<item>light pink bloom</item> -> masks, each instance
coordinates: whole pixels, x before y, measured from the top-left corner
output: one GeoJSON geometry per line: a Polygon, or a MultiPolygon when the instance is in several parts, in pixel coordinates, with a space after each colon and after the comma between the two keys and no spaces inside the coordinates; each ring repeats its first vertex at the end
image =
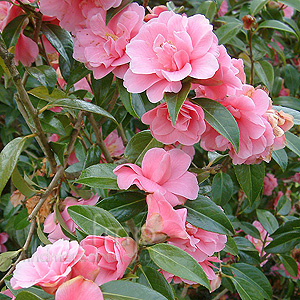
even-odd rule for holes
{"type": "Polygon", "coordinates": [[[263,195],[267,195],[268,196],[272,195],[274,188],[278,186],[277,180],[273,174],[267,173],[264,179],[263,188],[263,195]]]}
{"type": "MultiPolygon", "coordinates": [[[[117,157],[123,154],[125,150],[125,148],[121,137],[118,136],[117,130],[113,130],[105,139],[104,142],[109,152],[112,157],[117,157]]],[[[103,160],[104,158],[103,153],[102,155],[101,154],[103,160]]]]}
{"type": "Polygon", "coordinates": [[[213,76],[219,67],[217,58],[219,54],[217,49],[218,39],[212,31],[212,26],[204,16],[199,14],[189,17],[177,14],[171,11],[166,11],[161,13],[158,17],[151,20],[144,25],[136,36],[126,47],[126,52],[130,58],[130,67],[124,77],[124,85],[130,93],[139,93],[147,90],[147,95],[150,101],[154,103],[159,101],[163,98],[164,92],[171,92],[178,93],[182,86],[181,81],[187,77],[199,79],[207,79],[213,76]]]}
{"type": "MultiPolygon", "coordinates": [[[[284,17],[288,18],[292,18],[292,17],[294,13],[294,9],[292,7],[288,6],[285,5],[283,8],[284,17]]],[[[281,3],[280,3],[281,5],[283,4],[281,3]]]]}
{"type": "Polygon", "coordinates": [[[86,22],[86,26],[82,29],[77,30],[75,34],[74,51],[74,57],[75,59],[84,63],[88,69],[92,70],[95,78],[100,79],[112,71],[117,77],[122,78],[127,69],[130,59],[125,52],[126,46],[135,35],[137,34],[143,23],[144,13],[144,8],[136,3],[132,3],[118,13],[106,24],[106,13],[103,9],[99,9],[96,14],[90,15],[86,22]]]}
{"type": "Polygon", "coordinates": [[[200,146],[208,151],[213,151],[217,150],[222,151],[229,149],[229,154],[234,164],[249,164],[258,163],[263,160],[270,161],[275,137],[271,126],[264,116],[270,105],[271,100],[263,89],[255,89],[249,85],[244,85],[241,91],[237,91],[236,95],[227,97],[219,102],[228,109],[235,119],[238,125],[240,133],[240,144],[239,151],[237,154],[232,145],[222,136],[218,133],[209,125],[207,125],[207,129],[201,137],[200,146]]]}
{"type": "Polygon", "coordinates": [[[171,144],[177,142],[189,146],[199,142],[201,134],[204,132],[206,127],[204,119],[204,113],[201,107],[186,100],[183,104],[181,108],[175,125],[171,121],[166,102],[159,105],[155,108],[147,112],[143,115],[141,119],[144,124],[150,125],[150,129],[153,136],[155,138],[159,141],[165,144],[171,144]]]}
{"type": "Polygon", "coordinates": [[[6,290],[2,292],[0,292],[0,294],[3,294],[9,297],[13,300],[15,300],[15,296],[13,295],[9,289],[6,290]]]}
{"type": "Polygon", "coordinates": [[[218,12],[218,16],[220,17],[225,15],[228,11],[228,5],[227,0],[223,0],[221,4],[220,8],[218,12]]]}
{"type": "Polygon", "coordinates": [[[185,228],[185,226],[187,211],[185,208],[174,210],[172,206],[163,196],[158,190],[152,194],[147,195],[147,199],[148,211],[146,223],[144,225],[141,230],[141,236],[142,240],[149,244],[162,242],[166,240],[166,239],[175,238],[187,239],[187,234],[185,228]]]}
{"type": "Polygon", "coordinates": [[[147,9],[149,10],[150,14],[146,14],[145,18],[144,16],[144,21],[147,22],[151,19],[156,18],[164,11],[168,11],[168,8],[164,5],[158,5],[160,6],[155,6],[152,10],[148,5],[147,9]]]}
{"type": "Polygon", "coordinates": [[[221,283],[221,275],[217,275],[219,276],[216,276],[216,278],[210,281],[210,293],[211,293],[220,287],[221,283]]]}
{"type": "Polygon", "coordinates": [[[236,90],[241,90],[242,86],[242,82],[238,76],[241,71],[233,65],[231,57],[228,54],[225,47],[222,45],[217,47],[220,54],[218,58],[219,66],[217,71],[214,76],[208,79],[199,80],[200,86],[196,90],[196,97],[204,97],[216,100],[217,99],[222,99],[227,96],[236,94],[236,90]]]}
{"type": "Polygon", "coordinates": [[[299,183],[300,185],[300,173],[298,172],[299,173],[295,173],[291,178],[292,181],[296,183],[299,183]]]}
{"type": "Polygon", "coordinates": [[[278,266],[274,265],[276,266],[271,267],[271,270],[274,271],[284,271],[285,275],[286,275],[294,279],[295,280],[299,280],[300,278],[300,264],[296,259],[296,261],[298,268],[298,272],[296,277],[291,276],[285,268],[283,264],[281,264],[278,266]]]}
{"type": "MultiPolygon", "coordinates": [[[[100,267],[100,271],[98,275],[95,280],[95,284],[101,285],[107,282],[112,280],[116,280],[122,278],[126,269],[133,259],[135,259],[137,252],[137,246],[135,242],[132,238],[128,237],[122,238],[117,238],[110,236],[89,236],[82,240],[80,245],[85,249],[87,258],[90,262],[94,262],[96,264],[100,267]]],[[[82,267],[83,269],[86,263],[82,260],[82,267]]]]}
{"type": "MultiPolygon", "coordinates": [[[[98,201],[100,197],[96,194],[95,195],[90,198],[91,199],[86,200],[82,198],[78,200],[77,199],[72,197],[68,197],[64,200],[62,204],[64,207],[63,212],[62,210],[61,215],[67,226],[69,230],[73,233],[75,232],[75,228],[77,228],[78,227],[71,218],[67,210],[68,207],[75,205],[95,205],[98,201]]],[[[50,242],[54,242],[60,239],[70,240],[69,239],[69,238],[65,236],[57,220],[56,221],[55,213],[52,213],[46,217],[44,224],[44,229],[43,231],[48,234],[48,238],[50,242]]]]}
{"type": "Polygon", "coordinates": [[[107,10],[113,7],[117,7],[121,4],[121,0],[40,0],[40,9],[42,13],[48,16],[56,17],[60,22],[60,26],[69,31],[73,31],[78,26],[83,26],[87,18],[88,12],[102,8],[102,9],[107,10]]]}
{"type": "Polygon", "coordinates": [[[48,293],[54,294],[60,285],[71,278],[72,267],[81,259],[84,254],[83,248],[75,241],[70,241],[60,240],[52,244],[50,244],[43,247],[40,245],[30,259],[23,260],[17,264],[12,278],[10,282],[13,288],[14,289],[27,288],[35,285],[39,286],[48,293]]]}
{"type": "Polygon", "coordinates": [[[103,296],[101,291],[99,287],[92,281],[84,279],[82,276],[79,276],[67,281],[60,286],[57,291],[55,295],[55,300],[77,300],[88,299],[103,300],[103,296]]]}
{"type": "Polygon", "coordinates": [[[192,146],[180,145],[177,141],[176,143],[167,145],[164,146],[164,150],[169,151],[172,149],[176,148],[180,149],[190,156],[193,161],[193,158],[195,154],[195,148],[192,146]]]}
{"type": "Polygon", "coordinates": [[[130,163],[121,165],[114,169],[114,174],[117,175],[117,182],[120,189],[127,189],[134,184],[140,189],[150,193],[156,192],[158,189],[166,199],[173,206],[184,203],[186,199],[197,199],[199,187],[195,175],[187,171],[191,162],[190,156],[178,149],[173,149],[169,151],[159,148],[152,148],[146,152],[142,162],[142,167],[130,163]]]}
{"type": "Polygon", "coordinates": [[[247,83],[246,82],[246,76],[244,70],[244,64],[242,59],[238,59],[232,58],[231,61],[232,65],[237,69],[238,69],[238,73],[234,75],[236,76],[240,79],[243,84],[247,83]]]}
{"type": "MultiPolygon", "coordinates": [[[[261,254],[263,247],[266,247],[273,239],[269,236],[266,238],[267,234],[268,234],[266,230],[264,228],[259,221],[254,221],[253,224],[258,230],[260,233],[261,238],[259,239],[257,239],[249,235],[246,235],[245,238],[249,240],[255,247],[257,251],[258,251],[260,255],[264,256],[266,253],[264,250],[262,254],[261,254]],[[263,246],[263,243],[265,239],[267,240],[263,246]]],[[[263,265],[267,262],[265,261],[260,264],[263,265]]]]}
{"type": "Polygon", "coordinates": [[[1,234],[0,232],[0,253],[8,251],[7,250],[7,249],[5,245],[3,244],[6,243],[9,237],[9,236],[6,232],[2,232],[1,234]]]}

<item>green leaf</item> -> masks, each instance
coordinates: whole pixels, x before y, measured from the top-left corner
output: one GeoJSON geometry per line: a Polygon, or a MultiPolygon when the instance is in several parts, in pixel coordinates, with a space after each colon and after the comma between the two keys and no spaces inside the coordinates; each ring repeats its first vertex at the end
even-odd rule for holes
{"type": "Polygon", "coordinates": [[[247,281],[249,285],[250,286],[248,287],[257,292],[262,299],[272,299],[272,288],[268,280],[264,274],[257,268],[253,266],[247,264],[241,263],[231,264],[230,268],[236,277],[241,278],[247,281]]]}
{"type": "Polygon", "coordinates": [[[39,222],[38,221],[37,234],[41,242],[45,245],[51,244],[51,243],[46,236],[42,230],[42,229],[39,222]]]}
{"type": "Polygon", "coordinates": [[[167,92],[164,94],[164,98],[167,104],[169,115],[173,124],[174,125],[175,125],[179,112],[183,104],[186,99],[191,87],[191,83],[190,82],[186,82],[182,84],[182,86],[181,90],[177,93],[171,93],[167,92]]]}
{"type": "Polygon", "coordinates": [[[245,193],[248,199],[253,203],[259,195],[263,187],[263,185],[265,174],[265,167],[264,163],[262,163],[258,165],[234,165],[234,170],[238,181],[241,187],[245,193]]]}
{"type": "Polygon", "coordinates": [[[299,11],[300,11],[300,2],[297,0],[284,0],[280,1],[280,2],[288,6],[290,6],[299,11]]]}
{"type": "MultiPolygon", "coordinates": [[[[298,69],[297,69],[293,66],[289,64],[284,67],[284,74],[283,74],[285,86],[286,87],[290,90],[291,95],[295,95],[299,89],[300,79],[300,75],[298,69]]],[[[299,99],[298,100],[299,102],[299,99]]]]}
{"type": "Polygon", "coordinates": [[[118,7],[109,9],[106,14],[106,24],[108,24],[111,19],[119,12],[129,5],[133,0],[122,0],[121,4],[118,7]]]}
{"type": "Polygon", "coordinates": [[[300,233],[300,219],[293,219],[295,220],[287,221],[283,224],[273,233],[271,237],[274,238],[281,235],[285,233],[297,231],[300,233]]]}
{"type": "Polygon", "coordinates": [[[168,300],[175,300],[175,297],[172,289],[170,285],[162,274],[157,270],[147,266],[139,266],[138,271],[137,269],[137,274],[139,277],[137,281],[137,282],[154,290],[160,293],[165,296],[168,300]]]}
{"type": "Polygon", "coordinates": [[[225,248],[222,250],[225,251],[227,253],[229,253],[235,256],[237,256],[239,251],[238,250],[237,246],[234,240],[231,236],[227,236],[227,241],[225,245],[225,248]]]}
{"type": "Polygon", "coordinates": [[[138,192],[133,192],[128,191],[119,193],[113,195],[100,201],[97,205],[97,207],[100,207],[110,212],[118,221],[123,222],[128,220],[135,216],[142,211],[143,211],[146,206],[146,200],[145,202],[146,195],[142,193],[138,192]]]}
{"type": "Polygon", "coordinates": [[[114,77],[113,73],[109,73],[109,74],[102,78],[97,80],[91,74],[91,80],[92,90],[95,97],[96,103],[97,105],[102,106],[105,101],[110,94],[110,91],[114,77]]]}
{"type": "Polygon", "coordinates": [[[21,230],[28,226],[30,224],[28,220],[28,213],[27,209],[22,209],[16,216],[14,220],[14,228],[17,230],[21,230]]]}
{"type": "Polygon", "coordinates": [[[31,197],[36,193],[35,189],[30,186],[24,179],[20,174],[18,169],[16,166],[12,174],[12,181],[15,187],[24,195],[29,198],[31,197]]]}
{"type": "Polygon", "coordinates": [[[66,143],[53,142],[49,142],[49,144],[57,156],[62,166],[64,165],[64,156],[67,145],[66,143]]]}
{"type": "Polygon", "coordinates": [[[111,281],[104,284],[100,287],[103,294],[104,300],[150,300],[148,299],[155,300],[168,300],[164,296],[156,291],[145,286],[140,284],[128,281],[122,280],[118,280],[114,281],[111,281]]]}
{"type": "Polygon", "coordinates": [[[10,265],[12,264],[12,260],[23,250],[21,248],[20,250],[14,251],[8,251],[0,254],[0,272],[5,272],[8,268],[9,270],[10,265]]]}
{"type": "Polygon", "coordinates": [[[255,16],[269,1],[270,0],[252,0],[250,6],[250,11],[251,15],[255,16]]]}
{"type": "Polygon", "coordinates": [[[286,107],[273,105],[272,108],[279,112],[282,111],[285,113],[289,114],[294,117],[293,118],[294,125],[300,125],[300,112],[296,110],[286,107]]]}
{"type": "Polygon", "coordinates": [[[149,149],[157,147],[161,148],[163,147],[163,143],[159,142],[154,138],[152,136],[150,131],[148,130],[147,130],[139,132],[130,139],[128,144],[125,149],[124,155],[128,158],[133,162],[137,163],[141,163],[143,158],[145,154],[149,149]]]}
{"type": "Polygon", "coordinates": [[[247,234],[252,236],[253,237],[257,239],[261,239],[260,233],[257,228],[253,225],[247,222],[243,222],[243,221],[238,224],[240,224],[240,228],[247,234]]]}
{"type": "Polygon", "coordinates": [[[21,15],[12,19],[6,26],[3,30],[2,35],[4,41],[8,49],[9,48],[13,46],[16,46],[18,40],[21,32],[22,28],[24,22],[27,17],[27,15],[21,15]]]}
{"type": "Polygon", "coordinates": [[[11,300],[12,298],[0,293],[0,300],[11,300]]]}
{"type": "Polygon", "coordinates": [[[202,98],[197,98],[192,100],[202,107],[205,113],[205,119],[212,127],[229,141],[233,146],[236,152],[238,152],[239,146],[240,135],[238,126],[236,121],[230,112],[221,104],[216,101],[210,99],[202,98]]]}
{"type": "Polygon", "coordinates": [[[183,205],[187,210],[187,222],[188,222],[197,227],[208,231],[215,232],[220,234],[224,234],[231,235],[235,233],[234,228],[225,214],[214,202],[207,197],[201,195],[195,200],[189,200],[183,205]]]}
{"type": "Polygon", "coordinates": [[[220,44],[225,44],[231,40],[233,38],[241,31],[243,27],[243,23],[239,21],[234,21],[236,22],[230,22],[218,28],[215,33],[216,33],[217,36],[220,44]]]}
{"type": "Polygon", "coordinates": [[[18,300],[43,300],[42,298],[30,292],[26,291],[20,291],[22,292],[18,293],[15,299],[18,300]]]}
{"type": "Polygon", "coordinates": [[[69,77],[67,81],[66,90],[69,90],[72,85],[76,83],[80,80],[85,77],[89,74],[91,73],[91,71],[87,69],[83,63],[80,63],[76,68],[72,70],[69,77]]]}
{"type": "Polygon", "coordinates": [[[289,274],[294,277],[297,277],[298,271],[298,267],[297,263],[292,257],[285,255],[279,255],[280,258],[284,266],[284,267],[289,274]]]}
{"type": "Polygon", "coordinates": [[[286,96],[282,96],[273,99],[273,104],[281,105],[282,106],[291,108],[295,110],[300,111],[300,99],[294,97],[286,96]]]}
{"type": "Polygon", "coordinates": [[[300,156],[300,141],[299,137],[295,135],[288,131],[288,132],[285,133],[285,135],[287,143],[286,147],[290,149],[293,152],[299,156],[300,156]]]}
{"type": "Polygon", "coordinates": [[[27,139],[27,137],[18,137],[8,143],[3,149],[0,154],[0,195],[3,190],[5,186],[12,174],[15,168],[18,161],[20,155],[23,149],[25,143],[27,139]]]}
{"type": "Polygon", "coordinates": [[[264,85],[266,86],[269,91],[272,91],[274,80],[274,71],[273,67],[268,61],[262,60],[254,63],[254,67],[256,74],[264,85]]]}
{"type": "Polygon", "coordinates": [[[57,75],[55,70],[50,66],[45,65],[41,65],[41,66],[27,68],[27,70],[31,76],[32,76],[36,79],[44,86],[48,89],[49,93],[51,94],[55,87],[57,80],[57,75]]]}
{"type": "Polygon", "coordinates": [[[46,87],[41,86],[28,91],[28,94],[32,95],[40,99],[50,102],[67,97],[67,95],[65,92],[55,88],[51,94],[49,94],[49,92],[46,87]]]}
{"type": "Polygon", "coordinates": [[[228,174],[221,172],[220,172],[214,176],[212,184],[212,198],[217,205],[221,205],[222,206],[226,205],[232,196],[233,194],[233,183],[230,176],[228,174]]]}
{"type": "Polygon", "coordinates": [[[210,289],[209,282],[205,273],[197,261],[191,256],[186,252],[175,246],[168,244],[162,244],[157,244],[148,248],[149,253],[151,258],[157,266],[164,270],[181,278],[195,282],[200,284],[210,289]]]}
{"type": "Polygon", "coordinates": [[[286,170],[288,163],[288,157],[285,150],[284,149],[281,149],[277,150],[273,150],[272,155],[272,157],[280,167],[284,173],[285,169],[286,170]]]}
{"type": "Polygon", "coordinates": [[[288,215],[292,207],[292,203],[290,198],[285,195],[284,195],[279,198],[276,208],[278,214],[281,215],[288,215]]]}
{"type": "Polygon", "coordinates": [[[293,34],[297,36],[297,35],[293,29],[287,25],[277,20],[268,20],[264,21],[260,24],[259,25],[257,29],[265,28],[269,28],[273,30],[285,31],[286,32],[293,34]]]}
{"type": "Polygon", "coordinates": [[[300,243],[300,236],[299,231],[291,231],[278,235],[274,238],[272,242],[265,247],[265,251],[268,253],[276,253],[274,254],[281,253],[285,253],[292,250],[296,245],[300,243]]]}
{"type": "Polygon", "coordinates": [[[73,52],[73,42],[71,34],[67,31],[59,26],[52,24],[47,24],[43,23],[41,30],[45,35],[48,40],[51,44],[63,58],[66,61],[69,66],[71,66],[71,62],[68,54],[73,52]]]}
{"type": "Polygon", "coordinates": [[[42,127],[45,132],[50,133],[54,133],[56,134],[65,136],[66,135],[64,126],[63,125],[60,120],[56,117],[58,115],[57,114],[53,112],[48,110],[49,111],[45,111],[39,116],[42,127]]]}
{"type": "Polygon", "coordinates": [[[266,231],[270,234],[274,233],[279,227],[278,221],[277,220],[273,214],[269,211],[261,209],[257,209],[256,211],[257,215],[259,221],[266,231]]]}
{"type": "Polygon", "coordinates": [[[119,237],[126,237],[127,233],[120,223],[113,217],[113,215],[101,208],[97,207],[93,207],[85,205],[74,205],[76,206],[71,206],[67,209],[69,214],[73,221],[85,232],[90,235],[101,235],[104,233],[112,236],[119,237]]]}
{"type": "Polygon", "coordinates": [[[214,17],[216,13],[217,7],[215,2],[213,1],[204,1],[206,2],[202,2],[199,6],[196,13],[199,14],[197,13],[204,15],[212,22],[214,17]]]}
{"type": "Polygon", "coordinates": [[[256,291],[249,288],[249,284],[248,281],[242,278],[238,277],[230,277],[238,293],[242,300],[263,300],[263,298],[258,295],[256,291]]]}
{"type": "Polygon", "coordinates": [[[93,165],[82,171],[82,172],[79,178],[76,182],[79,183],[92,187],[96,188],[113,189],[119,189],[117,183],[117,178],[113,171],[117,166],[113,164],[96,164],[98,165],[93,165]]]}

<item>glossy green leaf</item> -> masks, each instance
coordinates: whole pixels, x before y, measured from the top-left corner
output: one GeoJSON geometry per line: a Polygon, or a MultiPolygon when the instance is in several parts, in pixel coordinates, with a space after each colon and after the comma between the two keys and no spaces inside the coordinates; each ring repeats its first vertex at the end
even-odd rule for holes
{"type": "Polygon", "coordinates": [[[292,207],[292,203],[290,198],[285,195],[282,195],[278,200],[278,202],[276,206],[277,213],[280,215],[288,215],[292,207]]]}
{"type": "Polygon", "coordinates": [[[204,98],[198,98],[192,100],[202,107],[205,113],[205,119],[212,127],[229,141],[233,145],[234,149],[238,152],[239,146],[240,134],[238,126],[236,121],[230,112],[222,105],[216,101],[210,99],[204,98]]]}
{"type": "Polygon", "coordinates": [[[120,223],[114,218],[112,214],[101,208],[84,205],[74,205],[76,206],[71,206],[67,209],[70,216],[75,223],[85,232],[90,235],[99,235],[105,234],[117,237],[126,237],[127,233],[120,223]]]}
{"type": "Polygon", "coordinates": [[[231,40],[234,37],[241,31],[243,27],[243,23],[239,21],[234,21],[236,22],[230,22],[218,28],[215,33],[216,33],[217,36],[220,44],[225,44],[231,40]]]}
{"type": "Polygon", "coordinates": [[[286,170],[288,163],[288,157],[285,150],[284,149],[281,149],[277,150],[273,150],[272,155],[272,157],[280,167],[284,173],[285,169],[286,170]]]}
{"type": "Polygon", "coordinates": [[[233,183],[230,176],[228,174],[221,172],[220,172],[214,176],[212,184],[212,198],[217,205],[221,205],[222,206],[228,203],[233,194],[233,183]]]}
{"type": "Polygon", "coordinates": [[[57,156],[61,165],[64,165],[64,157],[65,151],[67,147],[67,144],[65,143],[53,142],[49,142],[49,144],[52,149],[57,156]]]}
{"type": "Polygon", "coordinates": [[[9,251],[1,253],[0,254],[0,272],[4,272],[9,269],[10,265],[12,264],[12,260],[19,254],[22,249],[15,251],[9,251]]]}
{"type": "Polygon", "coordinates": [[[30,292],[26,291],[20,291],[22,292],[18,293],[15,299],[18,300],[42,300],[44,299],[30,292]]]}
{"type": "Polygon", "coordinates": [[[21,15],[12,19],[6,26],[3,30],[2,34],[3,40],[4,40],[7,47],[8,48],[9,48],[16,45],[20,35],[22,28],[24,22],[27,17],[27,15],[21,15]]]}
{"type": "Polygon", "coordinates": [[[116,123],[118,122],[115,119],[112,115],[102,108],[94,104],[87,102],[83,100],[75,99],[66,98],[62,99],[56,100],[48,104],[49,107],[53,107],[58,106],[64,107],[81,110],[97,114],[107,118],[111,120],[116,123]]]}
{"type": "Polygon", "coordinates": [[[49,93],[51,94],[55,87],[57,80],[57,74],[55,70],[50,66],[45,65],[41,65],[41,66],[27,68],[27,70],[31,76],[32,76],[36,79],[44,86],[48,89],[49,93]]]}
{"type": "Polygon", "coordinates": [[[236,277],[241,278],[242,278],[247,281],[248,281],[249,286],[249,290],[250,288],[258,293],[262,299],[272,299],[272,288],[268,280],[264,274],[257,268],[253,266],[247,264],[241,263],[231,264],[230,268],[236,277]]]}
{"type": "Polygon", "coordinates": [[[260,25],[259,23],[258,29],[265,28],[267,28],[275,30],[283,31],[296,35],[295,31],[292,28],[285,24],[277,20],[265,20],[267,21],[263,21],[260,25]]]}
{"type": "Polygon", "coordinates": [[[285,135],[287,143],[286,147],[290,149],[292,151],[299,156],[300,156],[300,141],[299,137],[295,135],[290,132],[286,132],[285,135]]]}
{"type": "Polygon", "coordinates": [[[270,211],[261,209],[257,209],[256,211],[257,215],[259,221],[266,231],[270,234],[274,233],[279,227],[278,221],[277,220],[273,214],[270,211]]]}
{"type": "Polygon", "coordinates": [[[216,13],[217,7],[216,3],[213,1],[203,1],[199,6],[197,10],[197,13],[204,15],[212,22],[214,17],[216,13]]]}
{"type": "Polygon", "coordinates": [[[234,165],[234,170],[238,181],[241,187],[245,193],[248,199],[253,203],[259,195],[263,187],[263,183],[265,175],[265,167],[264,163],[262,163],[258,165],[234,165]]]}
{"type": "Polygon", "coordinates": [[[63,91],[55,88],[51,94],[49,92],[46,87],[41,86],[36,88],[35,88],[28,91],[29,94],[34,96],[40,99],[50,102],[52,102],[59,99],[66,98],[67,96],[67,94],[63,91]]]}
{"type": "Polygon", "coordinates": [[[138,277],[137,282],[154,290],[160,293],[165,296],[168,300],[175,300],[175,297],[172,289],[170,285],[162,274],[157,270],[147,266],[139,266],[137,273],[138,277]]]}
{"type": "Polygon", "coordinates": [[[12,181],[14,185],[21,193],[27,197],[32,197],[35,193],[36,192],[35,189],[26,182],[19,172],[18,168],[16,167],[13,172],[12,175],[12,181]]]}
{"type": "Polygon", "coordinates": [[[159,142],[152,136],[150,131],[149,130],[145,130],[138,133],[132,137],[129,141],[128,145],[126,146],[124,154],[128,158],[133,162],[137,163],[141,163],[142,160],[146,152],[150,149],[156,147],[162,148],[163,147],[163,143],[159,142]]]}
{"type": "Polygon", "coordinates": [[[231,223],[223,211],[211,200],[207,197],[203,196],[198,196],[197,200],[189,200],[183,205],[187,210],[187,222],[188,222],[197,227],[208,231],[215,232],[221,234],[227,234],[231,235],[235,232],[233,227],[231,223]]]}
{"type": "Polygon", "coordinates": [[[287,87],[290,91],[291,96],[295,96],[297,92],[298,90],[299,92],[300,79],[300,75],[298,69],[293,66],[289,64],[284,67],[284,73],[283,75],[284,79],[285,87],[287,87]]]}
{"type": "Polygon", "coordinates": [[[76,182],[79,183],[92,187],[98,188],[109,189],[118,189],[117,180],[116,174],[115,176],[113,172],[113,171],[117,166],[113,164],[96,164],[98,165],[93,165],[82,171],[82,172],[79,178],[76,182]]]}
{"type": "Polygon", "coordinates": [[[27,209],[22,209],[16,216],[14,220],[14,226],[15,230],[21,230],[25,228],[30,224],[28,220],[28,213],[27,209]]]}
{"type": "Polygon", "coordinates": [[[276,238],[276,237],[281,235],[285,233],[299,231],[299,235],[300,233],[300,219],[295,219],[293,220],[287,221],[280,226],[271,236],[272,238],[276,238]]]}
{"type": "Polygon", "coordinates": [[[292,250],[296,245],[300,243],[300,236],[299,231],[294,230],[296,231],[291,231],[277,235],[276,236],[273,240],[272,242],[265,247],[265,251],[268,253],[285,253],[292,250]]]}
{"type": "Polygon", "coordinates": [[[252,0],[250,6],[250,11],[253,16],[254,16],[266,5],[269,0],[252,0]]]}
{"type": "Polygon", "coordinates": [[[300,99],[294,97],[288,96],[282,96],[273,99],[273,104],[280,105],[286,107],[291,108],[298,111],[300,110],[300,99]]]}
{"type": "Polygon", "coordinates": [[[9,142],[3,149],[0,154],[0,195],[1,193],[12,174],[15,168],[18,161],[20,155],[23,149],[25,143],[27,139],[27,137],[18,137],[9,142]]]}
{"type": "Polygon", "coordinates": [[[279,256],[283,264],[285,269],[291,276],[296,277],[297,277],[298,271],[298,266],[296,261],[290,256],[285,255],[281,255],[279,256]]]}
{"type": "Polygon", "coordinates": [[[81,63],[73,70],[71,72],[67,82],[66,89],[66,90],[70,90],[69,89],[72,85],[76,83],[80,80],[85,77],[89,74],[91,73],[91,71],[87,69],[83,63],[81,63]]]}
{"type": "Polygon", "coordinates": [[[41,227],[39,222],[38,221],[37,234],[41,242],[45,245],[51,244],[51,243],[46,236],[43,231],[41,227]]]}
{"type": "Polygon", "coordinates": [[[190,82],[186,82],[182,84],[182,86],[181,90],[177,93],[171,93],[167,92],[164,94],[164,98],[167,104],[169,115],[173,124],[174,125],[175,125],[179,112],[183,104],[186,99],[191,88],[191,84],[190,82]]]}
{"type": "Polygon", "coordinates": [[[60,120],[56,117],[58,115],[57,114],[51,111],[44,111],[39,117],[43,130],[48,133],[53,133],[64,136],[66,135],[65,129],[63,125],[60,120]]]}
{"type": "Polygon", "coordinates": [[[256,74],[264,85],[266,86],[269,91],[272,91],[274,80],[274,71],[273,67],[268,61],[262,60],[254,63],[254,67],[256,74]]]}
{"type": "Polygon", "coordinates": [[[138,192],[133,192],[127,191],[118,193],[117,193],[109,197],[105,198],[98,203],[97,206],[102,208],[110,212],[118,221],[123,222],[128,220],[135,216],[146,208],[146,195],[142,193],[138,192]]]}
{"type": "Polygon", "coordinates": [[[115,281],[111,281],[104,284],[100,287],[103,294],[104,300],[150,300],[148,299],[155,300],[168,300],[164,296],[156,291],[138,283],[133,282],[124,280],[117,280],[115,281]]]}
{"type": "Polygon", "coordinates": [[[235,256],[237,256],[239,251],[238,250],[237,246],[234,240],[231,236],[227,236],[227,241],[225,245],[225,248],[222,250],[225,251],[227,253],[229,253],[235,256]]]}
{"type": "Polygon", "coordinates": [[[91,74],[91,84],[93,93],[95,97],[96,103],[97,105],[102,106],[105,101],[109,95],[110,94],[110,90],[112,86],[112,83],[114,78],[114,74],[112,72],[100,79],[98,79],[96,80],[91,74]]]}
{"type": "Polygon", "coordinates": [[[260,233],[256,227],[250,223],[246,222],[242,222],[244,221],[240,222],[240,228],[247,234],[257,239],[261,239],[260,233]]]}
{"type": "Polygon", "coordinates": [[[258,295],[256,291],[250,288],[249,285],[248,281],[242,278],[238,277],[233,277],[229,278],[231,279],[238,293],[242,300],[263,300],[263,298],[259,295],[258,295]]]}
{"type": "Polygon", "coordinates": [[[197,261],[191,256],[186,252],[175,246],[168,244],[162,244],[157,244],[148,248],[149,253],[151,258],[157,266],[164,270],[181,278],[195,282],[201,284],[209,289],[209,282],[205,273],[197,261]]]}

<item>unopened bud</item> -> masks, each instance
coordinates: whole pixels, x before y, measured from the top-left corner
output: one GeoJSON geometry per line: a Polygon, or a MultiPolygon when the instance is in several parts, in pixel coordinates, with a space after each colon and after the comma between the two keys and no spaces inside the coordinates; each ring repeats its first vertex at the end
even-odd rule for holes
{"type": "Polygon", "coordinates": [[[242,18],[243,22],[243,28],[247,30],[250,30],[256,22],[256,21],[255,17],[254,17],[250,15],[246,15],[242,18]]]}

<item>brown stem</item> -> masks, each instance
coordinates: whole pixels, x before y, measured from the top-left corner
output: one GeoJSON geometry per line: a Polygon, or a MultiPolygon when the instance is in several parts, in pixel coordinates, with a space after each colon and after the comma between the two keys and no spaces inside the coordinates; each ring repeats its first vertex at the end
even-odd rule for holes
{"type": "Polygon", "coordinates": [[[143,3],[143,7],[146,9],[148,5],[149,1],[150,0],[144,0],[143,3]]]}
{"type": "Polygon", "coordinates": [[[253,85],[254,83],[254,64],[253,55],[252,40],[253,34],[251,28],[249,31],[249,41],[250,55],[251,67],[250,80],[250,84],[253,85]]]}
{"type": "Polygon", "coordinates": [[[117,128],[118,133],[122,140],[124,147],[126,147],[128,143],[124,130],[122,124],[119,124],[119,126],[117,128]]]}
{"type": "Polygon", "coordinates": [[[97,144],[100,148],[105,158],[108,163],[113,163],[113,160],[104,142],[101,134],[97,123],[92,113],[88,113],[88,118],[90,122],[96,137],[96,142],[97,144]]]}
{"type": "MultiPolygon", "coordinates": [[[[23,115],[23,116],[27,124],[29,124],[31,119],[32,123],[33,121],[33,126],[28,126],[33,130],[32,132],[37,134],[36,139],[49,162],[51,167],[51,171],[55,173],[56,167],[56,163],[53,152],[52,152],[48,142],[46,136],[43,131],[37,112],[31,102],[23,84],[19,73],[14,63],[14,56],[10,53],[7,50],[1,42],[0,45],[0,55],[9,71],[12,77],[14,83],[17,89],[18,96],[20,101],[28,113],[23,115]]],[[[20,112],[22,113],[23,109],[20,112]]]]}

